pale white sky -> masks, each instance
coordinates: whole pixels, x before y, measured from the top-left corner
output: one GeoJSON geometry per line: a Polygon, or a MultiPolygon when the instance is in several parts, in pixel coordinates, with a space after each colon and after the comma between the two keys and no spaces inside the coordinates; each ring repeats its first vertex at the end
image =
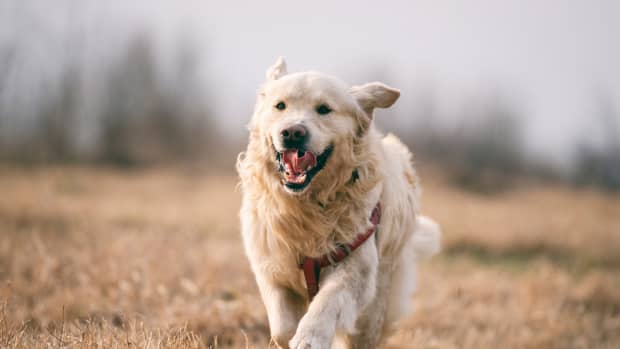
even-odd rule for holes
{"type": "MultiPolygon", "coordinates": [[[[620,1],[536,0],[495,1],[491,0],[431,1],[330,1],[295,2],[274,0],[252,1],[107,1],[65,0],[52,3],[45,1],[0,0],[0,38],[12,36],[50,40],[78,30],[87,33],[92,51],[84,56],[102,60],[134,30],[144,30],[155,33],[162,42],[162,58],[169,54],[179,33],[192,33],[204,54],[207,83],[215,97],[214,108],[226,130],[234,132],[247,122],[253,106],[254,94],[264,75],[264,70],[280,55],[286,56],[291,70],[318,70],[339,76],[352,83],[361,83],[371,79],[381,79],[402,90],[402,98],[395,110],[382,115],[407,123],[416,92],[428,83],[432,84],[441,110],[447,115],[446,123],[457,123],[448,115],[460,113],[472,95],[500,93],[515,102],[527,117],[528,144],[531,151],[562,155],[576,139],[598,138],[597,123],[592,119],[597,110],[595,103],[601,94],[607,95],[618,112],[620,107],[620,1]]],[[[61,47],[57,56],[52,52],[37,52],[27,70],[53,75],[55,57],[68,57],[61,47]]]]}

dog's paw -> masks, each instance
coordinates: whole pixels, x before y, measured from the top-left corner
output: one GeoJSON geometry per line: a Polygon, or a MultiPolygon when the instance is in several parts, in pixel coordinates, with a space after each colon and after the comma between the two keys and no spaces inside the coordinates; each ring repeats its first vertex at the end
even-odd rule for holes
{"type": "Polygon", "coordinates": [[[317,331],[298,331],[289,343],[290,349],[328,349],[332,346],[328,337],[322,334],[317,331]]]}

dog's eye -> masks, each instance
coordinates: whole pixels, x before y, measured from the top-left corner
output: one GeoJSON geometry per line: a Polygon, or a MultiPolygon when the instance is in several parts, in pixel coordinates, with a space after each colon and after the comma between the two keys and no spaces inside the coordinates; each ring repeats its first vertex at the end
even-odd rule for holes
{"type": "Polygon", "coordinates": [[[322,104],[316,108],[316,112],[321,115],[325,115],[330,113],[332,110],[327,105],[323,104],[322,104]]]}
{"type": "Polygon", "coordinates": [[[284,110],[286,108],[286,104],[283,102],[278,102],[275,106],[276,109],[280,110],[284,110]]]}

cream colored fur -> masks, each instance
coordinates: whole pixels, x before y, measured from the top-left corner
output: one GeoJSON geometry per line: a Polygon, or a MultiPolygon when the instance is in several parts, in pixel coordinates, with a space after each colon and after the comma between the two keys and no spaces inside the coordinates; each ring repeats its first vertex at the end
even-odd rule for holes
{"type": "Polygon", "coordinates": [[[299,349],[328,349],[335,343],[346,348],[375,348],[393,324],[409,305],[414,283],[416,261],[439,251],[439,228],[432,220],[419,216],[419,184],[408,149],[393,135],[382,137],[373,124],[373,109],[390,107],[400,95],[398,91],[380,83],[371,83],[351,88],[338,79],[314,72],[288,74],[284,61],[280,59],[267,72],[267,80],[259,91],[254,113],[249,126],[249,144],[246,152],[240,154],[237,165],[241,180],[243,199],[240,215],[245,249],[267,311],[273,343],[280,347],[299,349]],[[325,166],[302,192],[293,192],[284,187],[276,160],[276,151],[282,150],[277,138],[280,130],[294,124],[303,124],[311,136],[307,148],[318,155],[331,145],[333,151],[325,166]],[[297,266],[303,256],[318,257],[330,251],[338,243],[350,242],[369,227],[369,215],[378,201],[382,203],[383,213],[378,233],[335,267],[322,269],[319,292],[312,302],[308,301],[303,275],[297,266]],[[333,111],[327,115],[319,115],[315,110],[319,104],[327,104],[333,111]],[[278,110],[273,107],[280,101],[286,102],[286,110],[278,110]],[[358,175],[357,181],[352,175],[355,170],[358,175]]]}

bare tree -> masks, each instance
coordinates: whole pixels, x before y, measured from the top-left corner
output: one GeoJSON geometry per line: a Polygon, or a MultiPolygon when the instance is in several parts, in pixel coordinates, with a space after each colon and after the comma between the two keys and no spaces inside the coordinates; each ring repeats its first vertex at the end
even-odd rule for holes
{"type": "Polygon", "coordinates": [[[514,106],[505,99],[497,96],[487,96],[473,101],[462,109],[461,114],[452,117],[456,120],[460,120],[458,125],[442,126],[437,124],[438,117],[432,90],[427,90],[419,99],[414,113],[417,119],[424,120],[411,128],[405,138],[413,147],[419,157],[445,167],[454,183],[466,189],[489,193],[505,190],[513,186],[515,177],[523,174],[525,170],[525,158],[523,152],[521,122],[521,117],[514,106]]]}
{"type": "Polygon", "coordinates": [[[577,185],[594,185],[612,191],[616,191],[620,190],[620,128],[618,122],[620,115],[614,107],[612,100],[605,94],[601,94],[598,99],[599,110],[597,117],[602,134],[602,144],[597,147],[590,140],[582,142],[577,148],[574,180],[577,185]]]}

